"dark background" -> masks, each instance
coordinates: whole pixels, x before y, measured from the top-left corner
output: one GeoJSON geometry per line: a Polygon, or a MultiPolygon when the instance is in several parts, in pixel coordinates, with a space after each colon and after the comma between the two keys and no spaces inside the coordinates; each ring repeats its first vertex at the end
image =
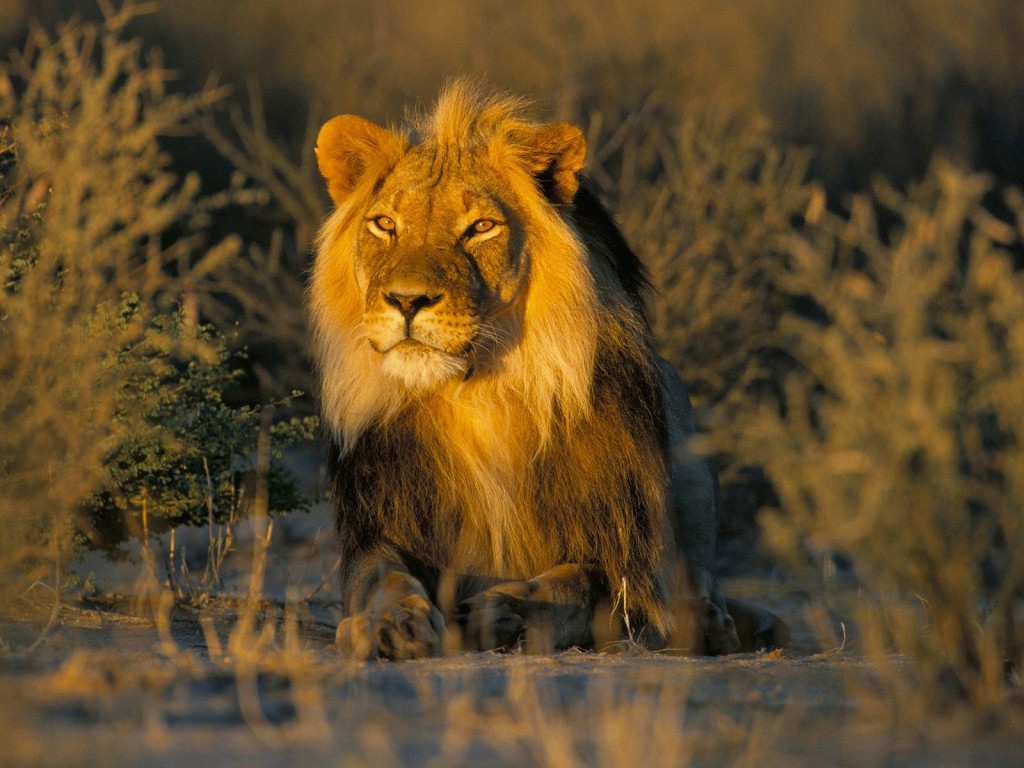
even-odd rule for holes
{"type": "MultiPolygon", "coordinates": [[[[655,99],[664,109],[684,111],[712,99],[768,117],[777,140],[814,149],[812,173],[833,195],[864,188],[877,173],[901,185],[921,176],[936,151],[1013,183],[1024,182],[1024,5],[1017,0],[789,0],[733,0],[727,3],[667,0],[474,1],[446,0],[162,0],[154,13],[140,17],[128,31],[163,51],[166,65],[178,75],[172,86],[194,91],[213,75],[230,84],[239,101],[255,86],[264,97],[267,121],[274,136],[297,147],[310,123],[340,112],[356,112],[381,121],[399,121],[407,105],[429,102],[443,81],[462,73],[482,77],[500,87],[530,95],[551,108],[554,117],[587,123],[597,112],[611,125],[655,99]]],[[[69,17],[96,18],[101,14],[93,0],[4,0],[0,5],[0,52],[21,46],[32,17],[48,29],[69,17]]]]}

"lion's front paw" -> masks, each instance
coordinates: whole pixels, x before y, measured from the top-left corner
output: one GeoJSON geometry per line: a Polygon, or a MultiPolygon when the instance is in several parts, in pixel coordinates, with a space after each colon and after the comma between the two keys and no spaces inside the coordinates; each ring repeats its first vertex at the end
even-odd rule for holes
{"type": "Polygon", "coordinates": [[[789,643],[790,635],[788,627],[784,621],[769,610],[738,600],[727,598],[726,603],[729,613],[734,619],[742,650],[747,652],[768,651],[784,648],[789,643]]]}
{"type": "Polygon", "coordinates": [[[338,625],[336,639],[340,652],[353,658],[366,660],[379,659],[404,660],[442,655],[443,649],[444,621],[439,611],[426,599],[419,595],[410,595],[403,598],[387,600],[372,608],[342,620],[338,625]]]}
{"type": "Polygon", "coordinates": [[[518,647],[526,632],[527,602],[532,590],[528,582],[514,581],[499,584],[462,602],[459,611],[459,619],[464,629],[464,642],[467,647],[482,650],[513,650],[518,647]]]}
{"type": "Polygon", "coordinates": [[[739,652],[741,646],[734,620],[727,611],[725,607],[708,598],[704,598],[700,602],[702,617],[702,653],[710,655],[723,655],[739,652]]]}

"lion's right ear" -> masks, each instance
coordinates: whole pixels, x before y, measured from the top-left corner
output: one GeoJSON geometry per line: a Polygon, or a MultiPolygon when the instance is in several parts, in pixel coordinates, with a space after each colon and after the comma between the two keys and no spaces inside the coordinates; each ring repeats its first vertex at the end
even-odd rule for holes
{"type": "Polygon", "coordinates": [[[319,169],[327,183],[329,193],[336,205],[340,205],[348,196],[364,176],[371,174],[378,178],[394,166],[407,149],[407,141],[405,137],[355,115],[340,115],[325,123],[318,135],[315,151],[319,169]]]}

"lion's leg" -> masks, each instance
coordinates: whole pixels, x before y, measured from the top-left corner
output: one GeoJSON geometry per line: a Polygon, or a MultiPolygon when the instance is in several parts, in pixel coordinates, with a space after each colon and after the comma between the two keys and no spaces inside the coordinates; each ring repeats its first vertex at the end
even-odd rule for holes
{"type": "Polygon", "coordinates": [[[676,551],[685,564],[686,577],[685,594],[691,609],[690,636],[675,640],[702,653],[711,654],[733,653],[741,649],[735,625],[714,574],[716,539],[719,525],[718,490],[714,467],[707,458],[694,454],[690,449],[690,441],[697,430],[689,398],[678,375],[668,362],[659,358],[670,453],[670,517],[676,551]]]}
{"type": "Polygon", "coordinates": [[[400,660],[442,655],[443,651],[444,621],[440,612],[431,602],[422,583],[400,564],[388,558],[367,556],[362,559],[345,585],[347,594],[346,606],[351,614],[338,624],[336,639],[340,652],[354,658],[368,660],[378,658],[400,660]]]}
{"type": "Polygon", "coordinates": [[[466,645],[480,650],[501,649],[511,650],[524,643],[528,652],[540,653],[575,647],[590,647],[593,643],[592,621],[596,604],[609,596],[607,584],[599,569],[586,565],[564,564],[550,569],[530,580],[502,582],[464,601],[461,606],[461,621],[464,625],[466,645]]]}

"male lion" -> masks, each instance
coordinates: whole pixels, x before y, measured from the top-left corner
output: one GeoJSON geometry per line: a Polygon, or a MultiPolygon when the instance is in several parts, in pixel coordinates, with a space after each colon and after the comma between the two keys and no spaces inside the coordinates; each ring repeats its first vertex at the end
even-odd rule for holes
{"type": "Polygon", "coordinates": [[[586,141],[575,125],[531,123],[522,100],[486,95],[463,81],[445,89],[433,111],[404,132],[391,131],[353,115],[336,116],[321,129],[315,154],[336,208],[321,228],[310,292],[324,416],[333,441],[330,463],[342,550],[343,619],[337,637],[343,651],[360,658],[405,659],[442,654],[446,641],[480,649],[528,646],[545,649],[592,646],[610,619],[594,615],[598,604],[616,605],[617,628],[650,648],[665,647],[683,604],[699,630],[675,642],[710,653],[739,651],[738,622],[749,646],[773,646],[784,639],[785,626],[768,612],[724,601],[712,572],[717,522],[715,477],[707,463],[685,453],[694,428],[687,395],[673,369],[656,355],[641,306],[644,270],[605,210],[581,180],[586,141]],[[445,632],[458,619],[464,633],[445,632]]]}

